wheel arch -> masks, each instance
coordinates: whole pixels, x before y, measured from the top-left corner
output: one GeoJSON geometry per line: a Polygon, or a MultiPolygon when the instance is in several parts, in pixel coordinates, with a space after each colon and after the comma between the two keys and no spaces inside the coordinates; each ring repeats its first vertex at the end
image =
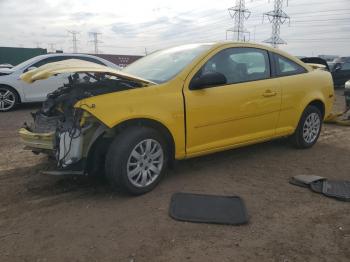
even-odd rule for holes
{"type": "Polygon", "coordinates": [[[169,151],[169,163],[171,167],[174,162],[175,158],[175,142],[173,136],[168,128],[164,125],[158,121],[146,118],[136,118],[123,121],[111,128],[106,127],[101,125],[96,131],[91,140],[88,147],[87,154],[87,164],[85,168],[87,171],[95,168],[96,161],[92,158],[96,157],[96,154],[100,154],[100,152],[103,154],[107,153],[111,139],[115,137],[129,127],[136,126],[150,127],[158,131],[164,138],[167,144],[169,151]],[[112,137],[106,135],[113,133],[112,137]],[[106,139],[110,141],[109,143],[105,143],[106,139]],[[95,152],[96,149],[102,151],[99,152],[95,152]]]}
{"type": "Polygon", "coordinates": [[[325,105],[323,101],[319,99],[314,99],[316,100],[312,100],[305,108],[308,106],[312,106],[310,105],[317,107],[320,111],[322,115],[322,119],[324,119],[325,115],[325,105]]]}
{"type": "Polygon", "coordinates": [[[134,126],[145,127],[149,127],[154,129],[160,133],[166,141],[169,151],[169,159],[171,163],[175,158],[175,141],[173,136],[169,129],[162,123],[156,120],[147,118],[135,118],[133,119],[126,120],[118,124],[112,128],[114,131],[116,135],[117,135],[127,128],[130,127],[134,126]]]}

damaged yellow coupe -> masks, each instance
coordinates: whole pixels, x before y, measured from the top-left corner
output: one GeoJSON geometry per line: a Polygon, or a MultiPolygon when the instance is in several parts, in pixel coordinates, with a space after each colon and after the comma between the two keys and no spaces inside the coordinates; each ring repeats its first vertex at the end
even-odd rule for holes
{"type": "Polygon", "coordinates": [[[119,187],[133,194],[141,194],[150,191],[159,183],[168,165],[176,159],[183,159],[193,157],[282,137],[289,137],[297,148],[309,148],[315,144],[320,134],[322,122],[331,112],[334,96],[332,76],[318,65],[309,65],[279,50],[256,44],[226,42],[222,43],[184,45],[155,52],[135,62],[121,71],[88,62],[69,60],[48,64],[23,74],[21,79],[29,83],[60,74],[67,74],[68,81],[64,86],[49,94],[41,109],[33,115],[34,121],[20,130],[20,135],[26,147],[36,153],[45,153],[53,155],[57,161],[57,170],[51,172],[58,174],[74,174],[105,175],[113,187],[119,187]]]}

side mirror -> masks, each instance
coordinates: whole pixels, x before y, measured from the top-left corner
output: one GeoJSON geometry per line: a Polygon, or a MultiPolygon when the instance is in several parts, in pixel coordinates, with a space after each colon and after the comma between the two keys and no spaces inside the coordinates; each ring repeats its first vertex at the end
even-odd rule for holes
{"type": "Polygon", "coordinates": [[[29,67],[24,71],[27,72],[38,68],[34,66],[31,66],[29,67]]]}
{"type": "Polygon", "coordinates": [[[225,76],[219,72],[209,71],[210,72],[206,72],[199,76],[192,79],[192,80],[189,87],[190,90],[197,90],[206,88],[211,87],[227,84],[227,80],[225,76]]]}

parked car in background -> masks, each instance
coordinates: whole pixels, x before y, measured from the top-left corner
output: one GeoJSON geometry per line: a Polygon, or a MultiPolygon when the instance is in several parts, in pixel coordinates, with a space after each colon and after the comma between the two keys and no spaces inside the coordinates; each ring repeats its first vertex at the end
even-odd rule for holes
{"type": "Polygon", "coordinates": [[[335,87],[344,87],[346,81],[350,80],[350,60],[347,62],[335,62],[333,66],[331,71],[335,87]]]}
{"type": "Polygon", "coordinates": [[[305,63],[314,64],[319,64],[324,65],[326,70],[329,71],[330,71],[330,68],[326,60],[319,57],[306,57],[299,59],[305,63]]]}
{"type": "Polygon", "coordinates": [[[350,80],[350,57],[343,57],[337,58],[332,62],[328,62],[325,60],[321,58],[317,57],[305,57],[300,59],[304,62],[309,63],[320,64],[325,66],[327,70],[331,72],[335,88],[343,87],[348,80],[350,80]]]}
{"type": "Polygon", "coordinates": [[[338,57],[334,59],[333,62],[336,63],[341,63],[350,62],[350,57],[338,57]]]}
{"type": "Polygon", "coordinates": [[[58,169],[52,174],[81,174],[100,175],[105,173],[112,186],[123,189],[132,194],[141,194],[152,190],[164,175],[167,165],[175,159],[185,159],[269,140],[280,137],[289,137],[297,148],[310,148],[315,144],[320,134],[322,122],[331,112],[334,98],[332,78],[329,72],[319,69],[325,66],[310,66],[280,50],[257,44],[224,42],[220,43],[184,45],[155,52],[138,60],[120,71],[82,61],[68,60],[62,63],[52,63],[22,75],[22,79],[28,83],[37,82],[59,73],[76,72],[69,84],[49,95],[41,110],[33,115],[33,123],[19,131],[26,148],[38,153],[43,152],[55,155],[58,169]]]}
{"type": "Polygon", "coordinates": [[[67,83],[67,75],[58,75],[46,80],[37,82],[32,85],[29,85],[20,80],[20,75],[24,73],[49,63],[62,61],[69,59],[77,59],[87,61],[117,69],[120,67],[104,59],[92,55],[76,54],[48,54],[46,55],[40,55],[26,61],[12,68],[4,68],[0,69],[0,112],[8,111],[15,108],[19,103],[38,102],[45,101],[47,94],[50,93],[60,87],[65,83],[67,83]]]}

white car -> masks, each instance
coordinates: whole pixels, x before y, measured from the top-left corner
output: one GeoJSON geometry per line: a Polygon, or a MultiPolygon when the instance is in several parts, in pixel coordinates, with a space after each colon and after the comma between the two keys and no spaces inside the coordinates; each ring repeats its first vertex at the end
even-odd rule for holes
{"type": "Polygon", "coordinates": [[[53,54],[41,55],[30,59],[10,69],[8,68],[0,68],[0,112],[8,111],[14,108],[20,103],[41,102],[46,100],[47,94],[52,92],[67,82],[67,75],[61,74],[42,81],[37,81],[30,85],[21,80],[20,77],[23,73],[49,63],[70,59],[78,59],[95,63],[118,69],[118,66],[104,59],[92,55],[76,54],[65,54],[53,54]]]}
{"type": "Polygon", "coordinates": [[[348,80],[345,84],[345,89],[346,89],[350,90],[350,80],[348,80]]]}

